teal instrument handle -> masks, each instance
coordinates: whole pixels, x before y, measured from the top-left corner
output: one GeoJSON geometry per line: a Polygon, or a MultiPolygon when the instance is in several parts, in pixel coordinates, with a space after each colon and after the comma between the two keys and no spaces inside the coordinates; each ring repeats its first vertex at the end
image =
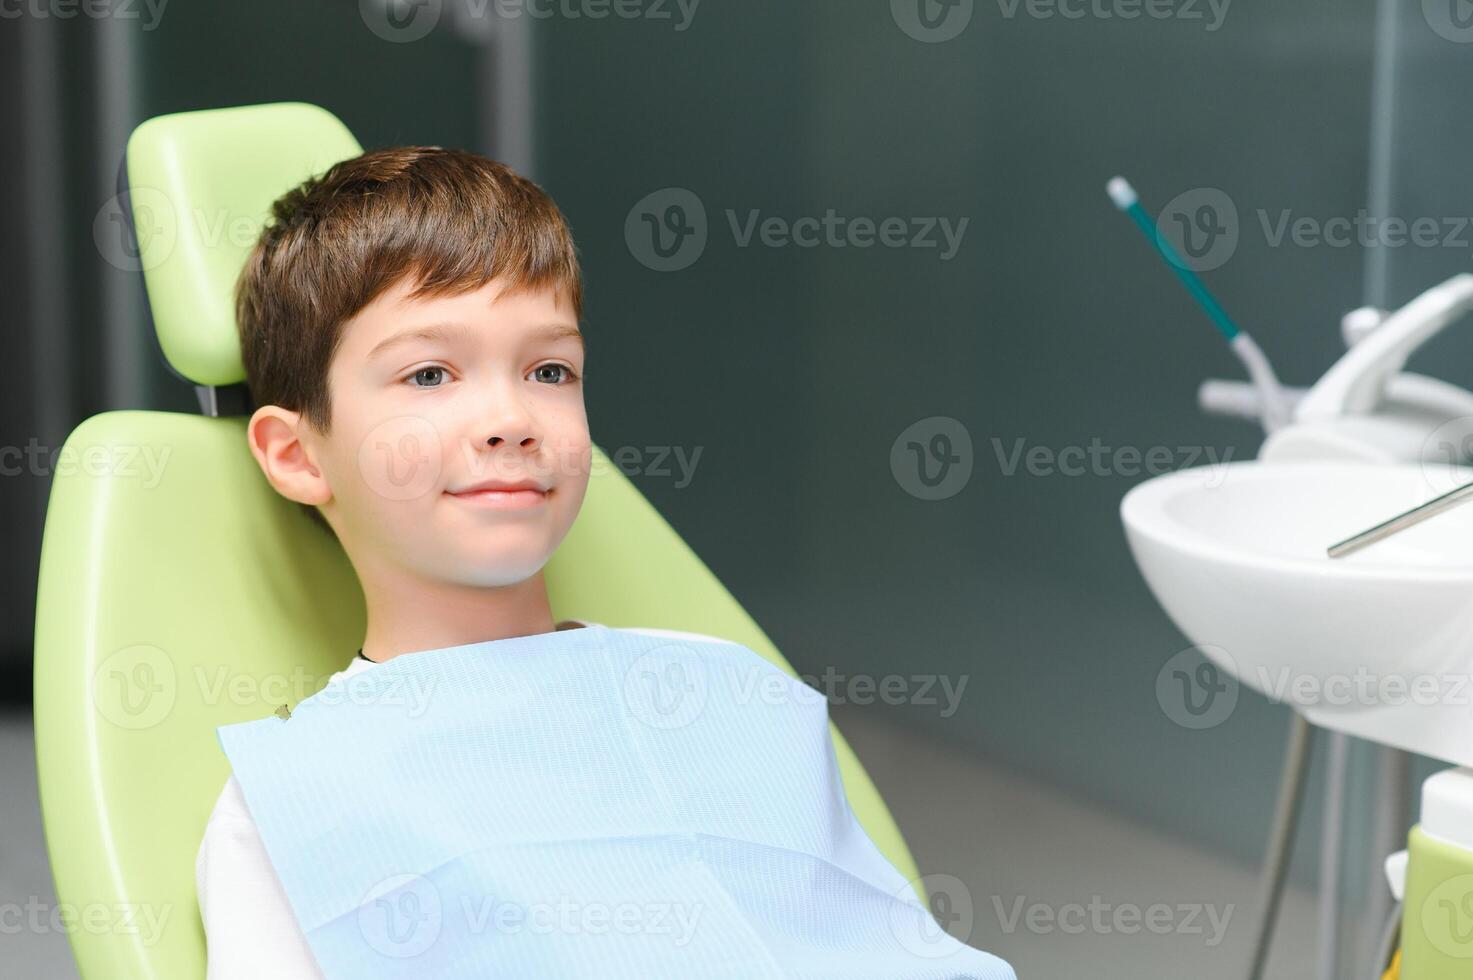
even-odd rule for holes
{"type": "Polygon", "coordinates": [[[1202,307],[1226,340],[1232,341],[1241,331],[1219,304],[1194,272],[1178,256],[1168,241],[1159,234],[1155,224],[1137,200],[1121,209],[1128,214],[1156,248],[1188,290],[1202,307]]]}
{"type": "Polygon", "coordinates": [[[1266,431],[1271,432],[1293,420],[1294,409],[1267,358],[1248,333],[1241,331],[1217,302],[1190,267],[1178,256],[1170,243],[1161,235],[1157,226],[1140,205],[1139,196],[1124,177],[1116,176],[1107,182],[1106,191],[1118,209],[1128,214],[1169,265],[1207,314],[1245,368],[1260,397],[1259,413],[1266,431]]]}

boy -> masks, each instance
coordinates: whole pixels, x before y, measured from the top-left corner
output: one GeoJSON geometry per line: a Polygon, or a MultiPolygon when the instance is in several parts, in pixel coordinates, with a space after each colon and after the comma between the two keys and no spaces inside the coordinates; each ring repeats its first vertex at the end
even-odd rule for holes
{"type": "MultiPolygon", "coordinates": [[[[415,845],[455,858],[411,867],[415,895],[401,881],[393,899],[439,898],[447,885],[430,877],[452,869],[475,888],[505,895],[517,853],[495,851],[508,824],[543,803],[576,821],[584,844],[617,839],[596,822],[630,801],[607,781],[550,801],[550,790],[517,792],[512,755],[483,769],[489,779],[440,778],[430,764],[478,766],[508,745],[553,767],[571,750],[568,780],[630,766],[621,778],[647,780],[658,752],[679,750],[697,730],[724,739],[723,728],[665,728],[663,748],[597,701],[608,685],[573,674],[624,654],[693,670],[718,662],[775,671],[746,649],[708,636],[659,630],[617,630],[575,620],[553,623],[542,568],[574,522],[587,486],[592,447],[583,398],[582,290],[575,247],[561,214],[540,188],[492,160],[439,147],[396,147],[346,160],[281,197],[237,284],[237,316],[248,383],[257,406],[247,428],[250,449],[270,484],[337,537],[360,579],[368,611],[364,643],[347,667],[289,717],[220,728],[234,770],[210,817],[195,867],[211,980],[392,976],[610,976],[686,963],[676,975],[787,976],[786,965],[731,896],[731,882],[712,885],[718,854],[697,851],[700,834],[648,835],[678,859],[656,874],[651,850],[619,850],[616,877],[705,890],[676,950],[650,926],[625,944],[564,929],[550,941],[508,928],[476,944],[449,929],[412,950],[362,924],[371,895],[322,915],[316,898],[383,855],[408,862],[415,845]],[[417,725],[365,705],[330,706],[326,694],[415,675],[457,683],[417,725]],[[426,748],[455,745],[400,779],[423,792],[372,795],[379,774],[367,769],[337,785],[347,767],[426,748]],[[565,740],[536,726],[572,724],[563,702],[577,689],[581,713],[611,719],[599,738],[565,740]],[[560,683],[526,732],[510,729],[537,693],[491,702],[507,691],[560,683]],[[336,927],[356,905],[363,939],[384,956],[368,960],[336,927]],[[305,832],[300,821],[354,793],[369,812],[349,809],[305,832]],[[305,871],[295,849],[313,835],[328,871],[305,871]],[[360,736],[349,744],[314,735],[313,724],[329,720],[360,736]],[[456,792],[479,793],[493,777],[501,797],[442,797],[456,792]],[[300,761],[326,746],[317,771],[300,761]]],[[[815,817],[870,875],[867,895],[897,878],[847,811],[839,788],[832,813],[815,817]]],[[[943,960],[911,958],[913,970],[873,975],[1013,978],[1005,963],[949,941],[971,956],[951,960],[972,972],[938,972],[943,960]]],[[[903,923],[875,939],[891,954],[930,917],[897,897],[864,900],[903,923]]],[[[755,827],[772,807],[751,779],[718,803],[752,808],[736,825],[755,827]]],[[[816,757],[789,767],[822,798],[838,777],[816,757]]],[[[732,714],[753,744],[794,713],[732,714]]],[[[568,865],[587,870],[569,891],[599,888],[597,852],[572,850],[568,865]]],[[[785,955],[792,964],[830,960],[801,922],[793,931],[811,946],[785,955]]],[[[802,914],[843,923],[846,908],[802,908],[816,893],[791,895],[802,914]]],[[[677,771],[664,778],[668,814],[687,805],[667,785],[704,776],[677,771]]],[[[821,708],[804,728],[833,762],[821,708]]],[[[803,856],[802,882],[835,861],[803,856]]],[[[708,780],[686,794],[710,803],[721,790],[708,780]]],[[[756,869],[755,851],[737,849],[732,867],[756,869]]],[[[838,958],[833,976],[860,976],[838,958]]],[[[739,749],[726,757],[741,772],[739,749]]]]}

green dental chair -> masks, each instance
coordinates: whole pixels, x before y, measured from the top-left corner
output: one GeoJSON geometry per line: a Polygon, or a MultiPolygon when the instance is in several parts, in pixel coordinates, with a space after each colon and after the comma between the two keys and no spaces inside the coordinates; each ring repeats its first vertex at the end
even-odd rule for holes
{"type": "MultiPolygon", "coordinates": [[[[337,540],[269,486],[246,446],[248,402],[233,313],[233,283],[273,200],[300,181],[362,151],[351,132],[329,112],[309,104],[282,103],[181,113],[150,119],[131,135],[119,183],[161,355],[174,373],[197,388],[201,415],[115,410],[84,420],[66,440],[51,492],[39,568],[34,697],[40,800],[58,900],[83,980],[197,980],[205,975],[206,949],[195,893],[194,860],[206,821],[230,769],[214,735],[216,726],[265,716],[314,692],[348,662],[364,635],[364,597],[337,540]]],[[[595,447],[593,473],[580,516],[546,570],[554,616],[698,632],[741,642],[793,672],[763,631],[626,477],[595,447]]],[[[882,852],[913,883],[917,869],[883,801],[843,737],[831,730],[850,804],[882,852]]]]}

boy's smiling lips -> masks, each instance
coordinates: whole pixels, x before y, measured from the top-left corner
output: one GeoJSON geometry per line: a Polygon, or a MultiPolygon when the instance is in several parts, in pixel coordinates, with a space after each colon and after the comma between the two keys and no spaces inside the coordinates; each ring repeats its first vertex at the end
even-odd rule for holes
{"type": "Polygon", "coordinates": [[[494,509],[525,509],[539,506],[546,501],[551,489],[545,489],[534,480],[527,479],[515,481],[493,480],[483,481],[458,491],[446,490],[447,494],[476,506],[494,509]]]}

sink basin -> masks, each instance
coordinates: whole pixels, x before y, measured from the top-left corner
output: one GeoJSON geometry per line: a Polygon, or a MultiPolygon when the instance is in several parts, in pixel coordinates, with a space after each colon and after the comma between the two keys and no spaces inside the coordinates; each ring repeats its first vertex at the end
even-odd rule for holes
{"type": "Polygon", "coordinates": [[[1180,630],[1218,667],[1276,702],[1291,704],[1319,725],[1473,766],[1473,503],[1452,509],[1346,557],[1329,559],[1326,547],[1472,479],[1473,468],[1443,464],[1376,464],[1334,461],[1245,461],[1175,471],[1135,486],[1122,499],[1121,512],[1132,554],[1153,593],[1180,630]]]}

